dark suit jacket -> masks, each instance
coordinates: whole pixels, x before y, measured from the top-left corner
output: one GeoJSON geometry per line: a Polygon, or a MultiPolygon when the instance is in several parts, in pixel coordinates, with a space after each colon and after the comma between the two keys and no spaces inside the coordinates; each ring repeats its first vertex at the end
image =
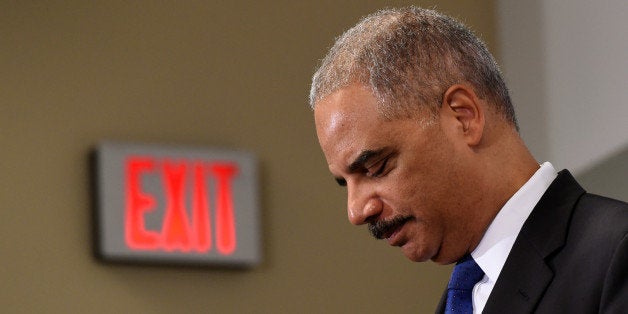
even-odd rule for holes
{"type": "MultiPolygon", "coordinates": [[[[489,297],[483,313],[628,313],[628,204],[588,193],[579,185],[567,170],[562,170],[552,183],[524,224],[489,297]]],[[[435,313],[443,313],[446,296],[445,292],[435,313]]]]}

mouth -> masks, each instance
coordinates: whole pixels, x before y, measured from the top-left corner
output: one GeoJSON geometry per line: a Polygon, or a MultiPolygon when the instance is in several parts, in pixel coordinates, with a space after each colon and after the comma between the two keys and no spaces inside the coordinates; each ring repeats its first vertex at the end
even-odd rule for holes
{"type": "Polygon", "coordinates": [[[397,245],[398,240],[396,236],[397,236],[404,224],[413,218],[409,216],[404,217],[402,216],[398,216],[389,220],[383,220],[372,223],[369,223],[368,228],[371,234],[377,239],[387,239],[390,245],[397,245]]]}

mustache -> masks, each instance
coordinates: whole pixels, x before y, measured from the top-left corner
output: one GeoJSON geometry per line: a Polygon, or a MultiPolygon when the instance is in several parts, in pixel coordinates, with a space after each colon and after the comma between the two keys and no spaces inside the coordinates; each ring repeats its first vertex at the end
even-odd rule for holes
{"type": "Polygon", "coordinates": [[[393,231],[411,219],[413,217],[405,216],[398,216],[388,220],[382,220],[371,223],[369,223],[368,228],[371,235],[377,239],[383,239],[390,235],[393,231]]]}

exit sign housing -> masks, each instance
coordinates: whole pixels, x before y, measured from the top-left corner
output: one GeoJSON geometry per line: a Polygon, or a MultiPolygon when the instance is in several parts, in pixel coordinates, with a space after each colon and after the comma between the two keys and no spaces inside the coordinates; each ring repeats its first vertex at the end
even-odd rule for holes
{"type": "Polygon", "coordinates": [[[96,255],[106,261],[143,263],[241,266],[253,266],[261,262],[260,244],[261,240],[258,194],[257,162],[253,155],[245,152],[202,148],[106,142],[98,145],[94,155],[96,206],[96,255]]]}

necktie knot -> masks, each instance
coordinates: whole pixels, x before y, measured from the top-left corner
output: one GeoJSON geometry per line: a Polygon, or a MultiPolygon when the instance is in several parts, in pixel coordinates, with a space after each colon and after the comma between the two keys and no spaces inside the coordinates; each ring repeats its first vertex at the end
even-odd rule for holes
{"type": "Polygon", "coordinates": [[[467,255],[458,262],[454,268],[450,281],[448,285],[448,289],[454,289],[469,290],[473,289],[474,285],[482,279],[485,273],[482,270],[469,254],[467,255]]]}
{"type": "Polygon", "coordinates": [[[448,293],[446,307],[446,313],[473,313],[472,296],[472,290],[476,283],[483,279],[484,273],[482,270],[470,255],[466,255],[455,266],[450,280],[448,286],[448,293]]]}

